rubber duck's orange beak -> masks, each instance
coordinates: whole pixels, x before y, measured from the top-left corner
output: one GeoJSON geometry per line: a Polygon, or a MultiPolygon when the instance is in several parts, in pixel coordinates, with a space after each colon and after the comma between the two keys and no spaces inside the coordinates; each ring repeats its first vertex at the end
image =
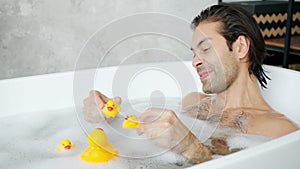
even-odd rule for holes
{"type": "Polygon", "coordinates": [[[108,107],[106,108],[110,111],[113,111],[113,107],[108,107]]]}
{"type": "Polygon", "coordinates": [[[64,149],[69,150],[71,149],[71,145],[68,145],[64,147],[64,149]]]}

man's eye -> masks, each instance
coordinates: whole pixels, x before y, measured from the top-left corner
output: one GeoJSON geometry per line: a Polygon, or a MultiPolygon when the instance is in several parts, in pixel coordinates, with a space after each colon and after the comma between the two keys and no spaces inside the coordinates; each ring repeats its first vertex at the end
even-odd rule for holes
{"type": "Polygon", "coordinates": [[[209,51],[210,48],[205,48],[201,50],[203,51],[201,52],[205,52],[204,53],[209,51]]]}

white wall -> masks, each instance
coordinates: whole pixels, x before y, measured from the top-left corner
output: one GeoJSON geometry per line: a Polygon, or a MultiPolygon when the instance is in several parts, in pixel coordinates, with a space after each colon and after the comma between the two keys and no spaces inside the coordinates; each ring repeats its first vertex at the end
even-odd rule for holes
{"type": "MultiPolygon", "coordinates": [[[[123,0],[0,0],[0,79],[49,73],[53,72],[72,71],[75,66],[77,57],[80,50],[88,39],[95,31],[114,20],[125,16],[143,12],[161,12],[177,16],[185,19],[190,22],[199,11],[213,4],[217,4],[217,0],[208,0],[204,1],[200,0],[123,0]]],[[[145,48],[158,48],[175,53],[182,59],[186,60],[192,57],[190,51],[181,45],[174,42],[170,42],[168,38],[161,38],[152,36],[142,36],[125,42],[128,45],[120,45],[119,49],[114,51],[103,65],[116,65],[115,60],[122,60],[124,52],[129,55],[135,51],[145,48]]],[[[81,68],[93,67],[92,61],[87,57],[81,64],[81,68]]],[[[131,61],[134,62],[148,61],[146,54],[145,57],[131,61]]],[[[101,48],[101,45],[97,47],[101,48]]]]}

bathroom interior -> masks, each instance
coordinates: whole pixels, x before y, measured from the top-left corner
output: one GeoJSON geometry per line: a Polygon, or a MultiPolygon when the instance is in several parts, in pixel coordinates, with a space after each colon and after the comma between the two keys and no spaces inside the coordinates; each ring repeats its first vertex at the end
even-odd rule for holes
{"type": "MultiPolygon", "coordinates": [[[[180,98],[192,91],[201,91],[201,83],[197,81],[191,64],[193,57],[190,47],[192,32],[189,24],[199,12],[209,6],[217,4],[238,5],[250,11],[259,24],[265,40],[267,50],[270,55],[264,62],[265,68],[271,77],[268,88],[261,92],[270,105],[287,116],[300,126],[299,104],[300,88],[300,28],[300,0],[208,0],[204,1],[200,0],[145,0],[141,1],[131,0],[0,0],[0,129],[1,133],[0,150],[0,169],[21,168],[137,168],[141,169],[164,168],[278,168],[299,168],[300,163],[296,156],[300,153],[300,131],[295,132],[277,139],[271,139],[238,135],[231,140],[231,145],[237,146],[246,145],[247,149],[225,156],[215,156],[213,160],[196,165],[188,163],[184,158],[174,153],[159,148],[132,130],[125,130],[120,126],[126,113],[134,113],[138,114],[151,105],[159,105],[163,102],[167,107],[181,112],[181,108],[178,104],[180,98]],[[92,89],[101,90],[110,97],[119,96],[125,97],[119,117],[111,123],[95,124],[89,123],[84,119],[82,111],[83,101],[92,89]],[[102,163],[89,163],[80,159],[80,155],[88,145],[88,133],[96,128],[102,128],[106,132],[109,142],[119,150],[119,156],[110,161],[102,163]],[[72,140],[71,151],[59,152],[60,142],[66,139],[72,140]],[[155,30],[154,34],[147,30],[155,30]],[[191,84],[183,83],[189,80],[191,84]]],[[[182,116],[183,122],[195,132],[201,132],[203,141],[216,130],[194,120],[182,116]]]]}

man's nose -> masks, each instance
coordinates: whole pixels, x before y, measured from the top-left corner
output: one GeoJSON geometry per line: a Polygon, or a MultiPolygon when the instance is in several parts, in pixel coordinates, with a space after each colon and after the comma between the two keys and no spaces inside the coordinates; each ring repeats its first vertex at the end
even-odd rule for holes
{"type": "Polygon", "coordinates": [[[202,66],[203,60],[200,56],[196,55],[195,56],[192,63],[193,67],[197,68],[197,66],[198,68],[201,64],[202,66]]]}

